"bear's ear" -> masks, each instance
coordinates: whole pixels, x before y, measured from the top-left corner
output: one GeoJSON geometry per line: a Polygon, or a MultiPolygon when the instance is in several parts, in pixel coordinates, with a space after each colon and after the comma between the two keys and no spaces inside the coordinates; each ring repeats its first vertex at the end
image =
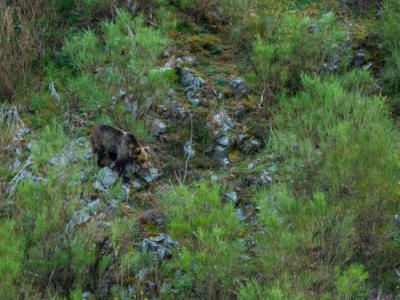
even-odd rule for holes
{"type": "Polygon", "coordinates": [[[147,146],[143,148],[145,152],[148,152],[146,153],[150,152],[150,147],[147,147],[147,146]]]}

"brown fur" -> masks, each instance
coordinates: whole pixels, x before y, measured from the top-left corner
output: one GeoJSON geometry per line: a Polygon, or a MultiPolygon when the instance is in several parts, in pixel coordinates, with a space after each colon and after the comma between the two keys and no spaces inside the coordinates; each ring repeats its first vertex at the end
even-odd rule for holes
{"type": "Polygon", "coordinates": [[[102,167],[111,164],[111,161],[115,161],[115,169],[121,174],[124,170],[126,164],[130,162],[135,163],[143,167],[147,167],[149,147],[143,147],[132,133],[126,132],[108,125],[101,125],[96,127],[91,136],[91,142],[92,152],[97,154],[98,158],[98,166],[102,167]]]}

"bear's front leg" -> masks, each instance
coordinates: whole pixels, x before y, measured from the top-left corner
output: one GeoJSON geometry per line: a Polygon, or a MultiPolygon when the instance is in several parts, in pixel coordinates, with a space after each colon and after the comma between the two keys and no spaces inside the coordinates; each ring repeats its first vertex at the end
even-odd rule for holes
{"type": "Polygon", "coordinates": [[[97,156],[98,160],[97,158],[97,163],[98,167],[103,167],[105,166],[104,161],[105,157],[105,153],[103,149],[98,149],[97,156]]]}
{"type": "Polygon", "coordinates": [[[117,160],[115,161],[114,170],[119,173],[117,174],[120,176],[122,175],[125,169],[126,161],[124,160],[117,160]]]}

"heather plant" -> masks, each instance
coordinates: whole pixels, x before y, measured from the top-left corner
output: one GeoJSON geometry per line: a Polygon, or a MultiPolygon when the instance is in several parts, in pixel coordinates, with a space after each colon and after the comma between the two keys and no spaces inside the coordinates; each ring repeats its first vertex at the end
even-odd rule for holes
{"type": "Polygon", "coordinates": [[[373,261],[379,261],[386,251],[395,251],[390,242],[388,219],[394,204],[393,199],[396,188],[397,168],[395,158],[395,143],[397,136],[388,117],[388,112],[383,99],[366,97],[357,92],[346,92],[337,79],[329,78],[324,83],[318,78],[302,77],[304,91],[293,97],[281,97],[280,102],[282,111],[276,118],[278,128],[272,146],[283,162],[282,166],[294,181],[292,186],[297,195],[308,195],[319,190],[323,190],[331,211],[344,211],[339,215],[334,214],[324,222],[325,230],[329,230],[322,251],[329,251],[332,260],[345,261],[357,255],[370,261],[369,267],[374,265],[373,261]],[[345,246],[338,248],[331,243],[345,246]],[[346,238],[340,232],[348,232],[346,238]],[[361,247],[355,246],[361,242],[361,247]]]}
{"type": "Polygon", "coordinates": [[[351,70],[344,73],[337,77],[343,87],[347,91],[358,92],[366,96],[373,96],[378,94],[381,90],[377,80],[369,71],[365,70],[351,70]]]}
{"type": "Polygon", "coordinates": [[[40,132],[38,138],[33,141],[32,146],[32,161],[34,170],[38,171],[44,168],[48,165],[51,158],[55,158],[67,144],[68,142],[68,138],[65,133],[62,125],[55,123],[58,121],[53,120],[51,124],[45,126],[40,132]]]}
{"type": "Polygon", "coordinates": [[[228,297],[236,284],[236,280],[245,274],[247,267],[240,263],[240,256],[244,248],[244,242],[241,238],[244,228],[237,218],[235,211],[230,203],[222,204],[220,188],[216,186],[208,187],[204,182],[198,187],[191,189],[183,186],[178,188],[176,192],[169,195],[165,198],[168,217],[168,233],[182,244],[182,250],[180,255],[173,258],[172,262],[167,264],[166,269],[179,269],[182,273],[177,279],[171,278],[174,282],[174,286],[180,290],[183,295],[191,296],[192,290],[197,297],[203,298],[228,297]]]}
{"type": "Polygon", "coordinates": [[[24,253],[24,239],[17,233],[16,228],[15,221],[11,220],[1,220],[0,227],[0,274],[2,278],[0,285],[0,297],[3,299],[14,299],[18,297],[18,289],[16,289],[14,285],[20,278],[22,271],[22,261],[24,253]]]}
{"type": "Polygon", "coordinates": [[[257,36],[265,37],[272,32],[282,16],[290,10],[296,7],[294,1],[288,0],[281,1],[271,0],[266,1],[262,0],[220,0],[219,5],[223,19],[230,25],[228,35],[238,46],[247,50],[250,49],[253,42],[257,36]]]}
{"type": "Polygon", "coordinates": [[[125,11],[119,10],[114,21],[105,21],[101,23],[104,42],[100,41],[98,36],[91,31],[79,33],[67,40],[63,47],[63,52],[67,59],[67,63],[77,75],[69,78],[67,84],[70,94],[68,107],[73,107],[77,102],[82,112],[93,112],[107,108],[107,104],[111,104],[112,95],[118,91],[123,90],[138,103],[139,115],[150,106],[153,101],[157,101],[165,91],[171,78],[170,72],[156,69],[158,58],[167,42],[163,32],[169,27],[165,24],[158,29],[144,25],[144,16],[133,17],[125,11]]]}
{"type": "MultiPolygon", "coordinates": [[[[400,42],[398,37],[400,33],[400,26],[398,21],[400,16],[400,0],[388,0],[384,1],[381,20],[379,26],[379,28],[385,51],[385,64],[382,73],[385,91],[388,95],[396,97],[400,94],[400,42]]],[[[398,110],[398,103],[394,103],[397,112],[398,110]]]]}
{"type": "Polygon", "coordinates": [[[290,12],[286,13],[274,23],[269,35],[265,37],[259,36],[253,48],[252,62],[258,79],[259,87],[261,91],[261,98],[270,100],[275,99],[278,93],[285,94],[283,93],[291,94],[297,91],[301,88],[301,80],[300,76],[302,73],[311,74],[323,74],[329,72],[339,72],[346,68],[350,49],[343,44],[347,38],[347,34],[341,27],[333,13],[329,13],[318,19],[314,19],[290,12]]]}
{"type": "Polygon", "coordinates": [[[362,299],[368,296],[368,290],[366,286],[366,281],[368,277],[368,273],[364,271],[364,267],[361,265],[353,264],[341,274],[337,281],[338,296],[342,299],[362,299]]]}

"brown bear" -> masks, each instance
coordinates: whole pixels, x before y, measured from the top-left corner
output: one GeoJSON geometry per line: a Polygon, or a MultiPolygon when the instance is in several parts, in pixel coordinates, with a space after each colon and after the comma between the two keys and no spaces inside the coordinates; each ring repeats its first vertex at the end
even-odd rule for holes
{"type": "Polygon", "coordinates": [[[149,158],[148,154],[151,148],[142,146],[133,134],[113,127],[108,125],[101,125],[96,127],[92,134],[90,140],[93,153],[97,153],[98,158],[97,163],[100,168],[111,164],[111,161],[115,161],[114,169],[121,175],[125,168],[126,164],[131,163],[135,163],[146,169],[149,158]]]}

